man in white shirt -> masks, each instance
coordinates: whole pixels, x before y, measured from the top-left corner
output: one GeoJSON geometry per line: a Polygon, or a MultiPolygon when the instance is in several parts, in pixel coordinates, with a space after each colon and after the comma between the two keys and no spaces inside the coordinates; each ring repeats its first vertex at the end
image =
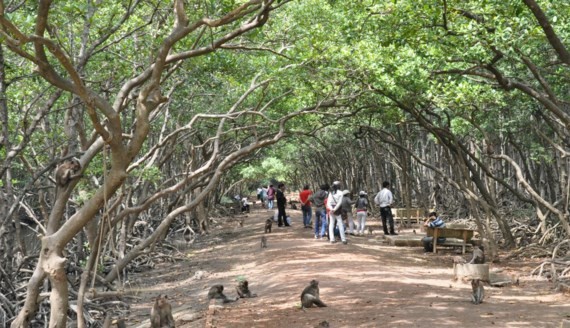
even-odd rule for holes
{"type": "Polygon", "coordinates": [[[343,244],[347,244],[344,227],[341,214],[334,214],[334,212],[340,209],[342,204],[343,192],[339,189],[341,189],[341,185],[339,181],[335,181],[332,187],[332,191],[329,193],[326,206],[329,211],[330,222],[329,223],[329,230],[330,244],[336,243],[334,234],[335,222],[339,229],[341,239],[343,244]]]}
{"type": "Polygon", "coordinates": [[[386,235],[397,235],[394,229],[394,223],[393,216],[391,210],[391,206],[393,202],[393,197],[392,193],[388,188],[390,184],[385,180],[382,185],[383,189],[375,196],[374,200],[376,204],[380,207],[380,212],[384,233],[386,235]],[[389,224],[390,230],[388,231],[387,223],[389,224]]]}

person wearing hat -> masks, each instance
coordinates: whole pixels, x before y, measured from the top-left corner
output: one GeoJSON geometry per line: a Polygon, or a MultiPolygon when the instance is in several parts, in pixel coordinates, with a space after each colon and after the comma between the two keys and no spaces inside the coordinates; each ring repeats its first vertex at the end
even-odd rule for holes
{"type": "Polygon", "coordinates": [[[394,222],[392,213],[391,208],[393,201],[393,197],[392,192],[387,188],[391,185],[385,180],[382,185],[382,190],[378,193],[374,199],[375,203],[380,207],[380,212],[384,233],[386,235],[398,235],[394,230],[394,222]],[[390,229],[388,232],[388,223],[390,229]]]}
{"type": "Polygon", "coordinates": [[[357,231],[358,235],[364,235],[364,231],[367,217],[367,213],[369,205],[367,197],[367,193],[364,191],[360,191],[359,194],[359,199],[357,200],[355,205],[357,214],[357,219],[356,219],[358,227],[357,226],[357,231]]]}
{"type": "Polygon", "coordinates": [[[347,244],[344,228],[342,221],[341,209],[342,203],[343,194],[341,190],[341,185],[339,181],[335,181],[332,186],[332,190],[328,197],[327,204],[327,208],[330,212],[329,213],[330,220],[329,225],[329,236],[331,244],[336,243],[334,234],[335,222],[338,227],[341,239],[343,244],[347,244]]]}
{"type": "Polygon", "coordinates": [[[342,210],[343,221],[345,219],[347,220],[347,224],[349,228],[349,233],[350,235],[354,235],[354,225],[355,225],[352,214],[352,206],[354,203],[350,198],[350,191],[348,190],[344,190],[343,193],[342,206],[341,204],[342,210]]]}

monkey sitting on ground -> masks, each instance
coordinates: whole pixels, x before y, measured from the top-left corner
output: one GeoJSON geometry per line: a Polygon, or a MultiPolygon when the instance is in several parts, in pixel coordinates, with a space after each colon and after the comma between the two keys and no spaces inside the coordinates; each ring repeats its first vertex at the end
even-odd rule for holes
{"type": "Polygon", "coordinates": [[[238,295],[239,298],[250,298],[257,297],[257,294],[252,294],[248,287],[248,281],[246,280],[242,280],[244,281],[240,281],[236,287],[236,291],[238,295]]]}
{"type": "Polygon", "coordinates": [[[151,328],[171,327],[175,327],[175,322],[173,318],[171,306],[166,295],[159,295],[156,299],[154,304],[151,310],[151,328]]]}
{"type": "Polygon", "coordinates": [[[482,303],[484,296],[484,289],[483,285],[480,280],[481,279],[473,279],[471,282],[472,288],[472,292],[471,299],[473,304],[478,304],[482,303]]]}
{"type": "Polygon", "coordinates": [[[301,299],[302,309],[309,308],[313,306],[313,304],[319,307],[326,307],[326,304],[320,300],[318,282],[317,280],[311,280],[310,285],[306,287],[303,291],[301,295],[301,299]]]}
{"type": "Polygon", "coordinates": [[[208,294],[208,299],[210,300],[214,299],[218,300],[223,303],[228,303],[237,301],[238,297],[234,298],[236,299],[231,299],[224,295],[223,292],[224,287],[220,284],[216,284],[211,287],[208,294]]]}
{"type": "Polygon", "coordinates": [[[373,228],[370,226],[368,226],[368,232],[371,236],[373,233],[373,228]]]}
{"type": "Polygon", "coordinates": [[[272,216],[271,218],[268,218],[265,223],[265,233],[271,233],[272,226],[273,220],[272,216]]]}
{"type": "Polygon", "coordinates": [[[80,162],[75,158],[67,159],[62,162],[57,168],[55,174],[55,178],[57,186],[62,187],[66,187],[70,181],[81,176],[82,175],[77,173],[81,170],[81,166],[80,162]]]}
{"type": "Polygon", "coordinates": [[[261,248],[267,248],[267,238],[264,236],[262,236],[261,239],[261,248]]]}
{"type": "Polygon", "coordinates": [[[473,249],[473,256],[469,264],[484,264],[485,262],[485,258],[484,251],[483,247],[474,246],[473,249]]]}

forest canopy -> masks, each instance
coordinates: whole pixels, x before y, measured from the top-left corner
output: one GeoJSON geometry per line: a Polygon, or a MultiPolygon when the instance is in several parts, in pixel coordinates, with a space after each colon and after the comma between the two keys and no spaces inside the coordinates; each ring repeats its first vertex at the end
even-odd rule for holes
{"type": "Polygon", "coordinates": [[[570,75],[570,4],[566,1],[431,0],[355,1],[318,0],[120,1],[0,1],[0,270],[2,318],[14,327],[29,327],[30,322],[47,322],[54,327],[64,327],[68,318],[45,313],[68,313],[70,298],[77,302],[77,325],[84,327],[83,301],[95,273],[98,287],[115,285],[136,259],[186,226],[205,236],[210,228],[210,218],[221,214],[223,201],[237,194],[255,197],[256,187],[284,181],[291,191],[339,180],[354,193],[363,190],[374,195],[385,181],[391,181],[398,206],[436,209],[451,219],[466,219],[476,227],[493,257],[498,248],[522,250],[526,245],[540,246],[547,255],[570,235],[570,97],[568,90],[570,75]],[[46,281],[50,281],[49,301],[37,302],[46,281]],[[75,285],[62,277],[81,276],[75,285]]]}

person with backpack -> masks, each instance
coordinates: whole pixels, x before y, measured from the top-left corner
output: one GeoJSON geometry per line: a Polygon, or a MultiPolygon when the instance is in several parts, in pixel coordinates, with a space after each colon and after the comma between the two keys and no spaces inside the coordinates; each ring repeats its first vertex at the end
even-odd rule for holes
{"type": "Polygon", "coordinates": [[[267,200],[268,204],[267,205],[269,210],[273,209],[274,205],[275,193],[275,189],[272,184],[270,184],[267,190],[267,200]]]}
{"type": "Polygon", "coordinates": [[[315,222],[314,229],[315,239],[322,239],[325,235],[326,230],[327,226],[327,222],[326,203],[328,195],[328,191],[331,187],[327,184],[323,184],[320,188],[313,196],[313,202],[315,206],[315,222]]]}
{"type": "Polygon", "coordinates": [[[329,209],[330,222],[329,223],[329,233],[330,243],[333,244],[336,242],[334,232],[335,227],[335,223],[339,230],[341,240],[343,244],[347,244],[344,227],[342,220],[342,207],[341,209],[342,204],[343,192],[339,189],[341,189],[341,185],[339,181],[335,181],[333,184],[332,189],[328,197],[327,204],[327,209],[329,209]]]}
{"type": "Polygon", "coordinates": [[[367,217],[367,213],[369,205],[367,197],[366,198],[367,194],[365,191],[360,191],[359,194],[359,199],[357,200],[355,205],[357,214],[356,215],[356,219],[358,227],[357,228],[357,234],[361,236],[364,235],[365,226],[367,217]]]}
{"type": "Polygon", "coordinates": [[[355,203],[351,200],[350,195],[350,191],[348,190],[344,190],[343,193],[342,203],[341,205],[342,211],[341,215],[343,216],[343,221],[346,220],[350,235],[354,235],[354,222],[352,214],[352,205],[355,203]]]}

